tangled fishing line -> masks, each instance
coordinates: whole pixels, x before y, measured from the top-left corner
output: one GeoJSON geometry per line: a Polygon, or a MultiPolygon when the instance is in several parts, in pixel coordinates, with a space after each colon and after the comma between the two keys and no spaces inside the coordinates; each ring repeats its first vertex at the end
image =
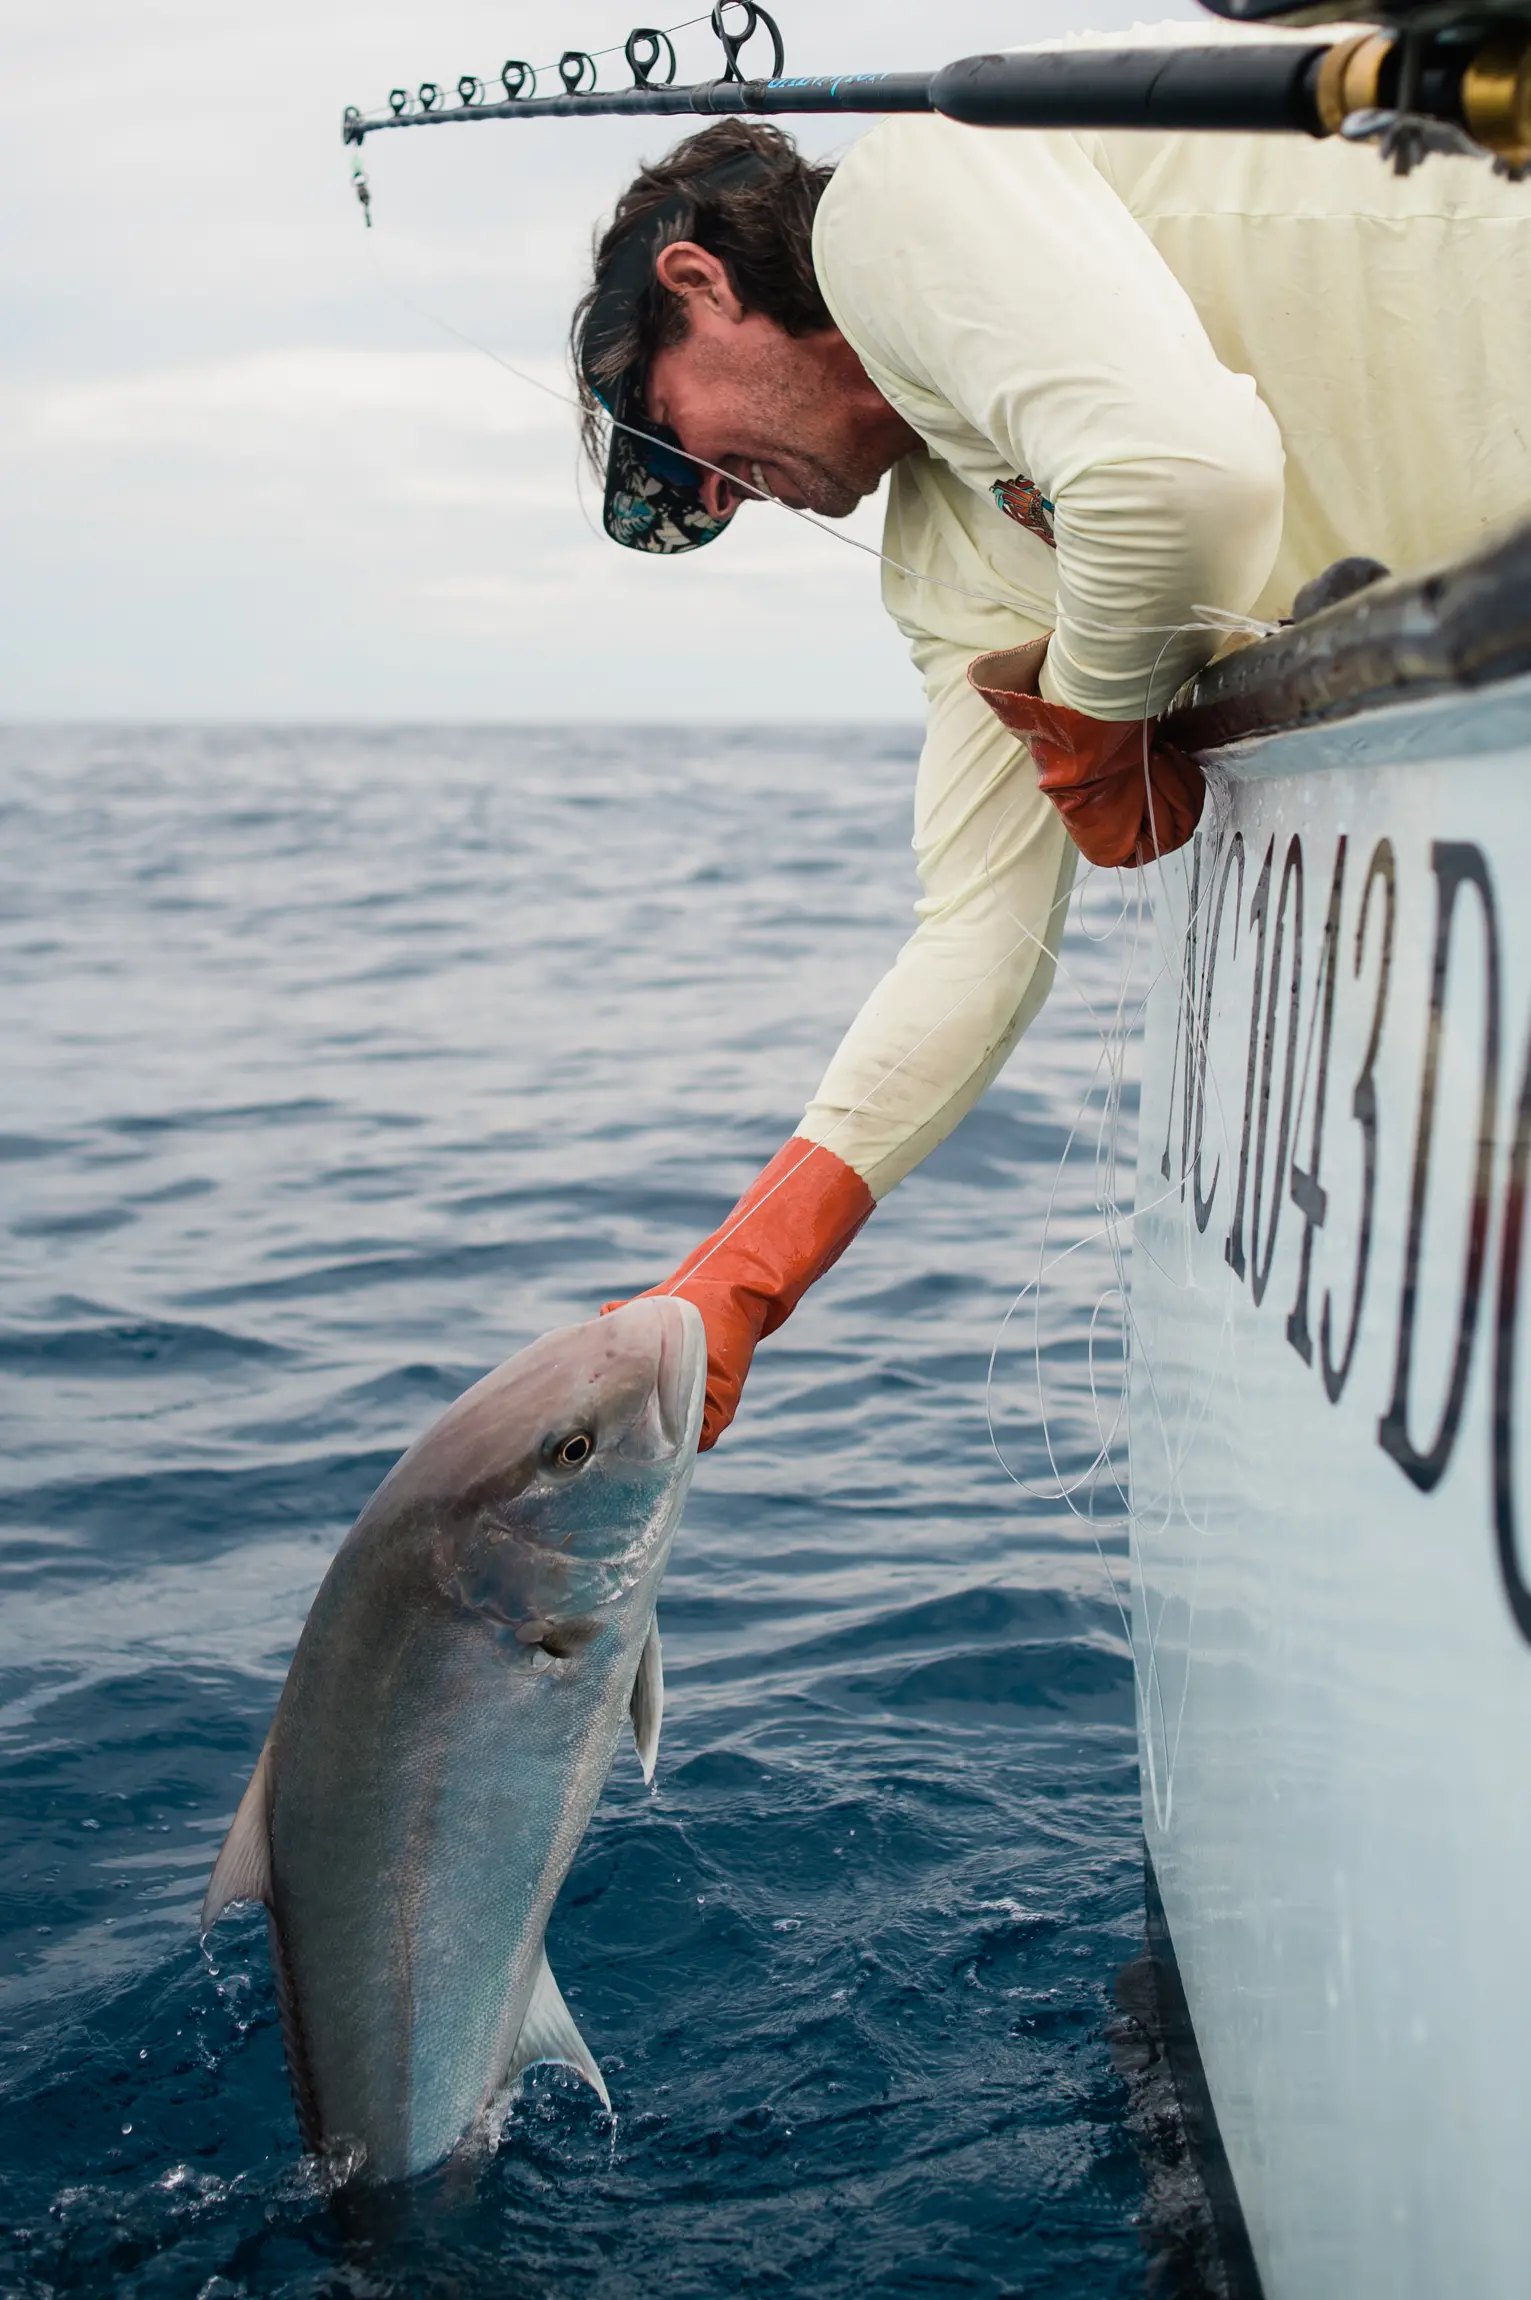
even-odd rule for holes
{"type": "MultiPolygon", "coordinates": [[[[1165,1461],[1162,1507],[1190,1512],[1180,1473],[1210,1401],[1211,1384],[1178,1435],[1171,1431],[1146,1354],[1138,1353],[1126,1264],[1129,1244],[1145,1217],[1184,1192],[1188,1174],[1163,1167],[1164,1189],[1135,1204],[1134,1176],[1123,1177],[1124,1098],[1129,1084],[1129,1055],[1153,990],[1181,972],[1182,949],[1168,947],[1162,907],[1150,902],[1142,871],[1118,871],[1119,899],[1103,933],[1085,926],[1082,899],[1105,871],[1090,865],[1059,902],[1076,902],[1076,922],[1089,940],[1103,944],[1120,935],[1123,948],[1111,1011],[1099,1013],[1070,963],[1050,949],[1052,920],[1045,940],[1005,899],[989,865],[1004,816],[989,838],[984,867],[991,892],[1019,929],[1015,941],[954,1000],[823,1138],[828,1148],[956,1013],[1029,944],[1083,1008],[1098,1049],[1051,1177],[1038,1236],[1035,1270],[1016,1290],[994,1336],[985,1377],[985,1419],[991,1447],[1004,1474],[1031,1499],[1062,1506],[1087,1526],[1129,1646],[1133,1627],[1101,1532],[1135,1527],[1139,1515],[1122,1455],[1137,1366],[1142,1403],[1165,1461]],[[1051,1280],[1073,1258],[1103,1243],[1112,1274],[1090,1310],[1085,1350],[1094,1447],[1085,1465],[1069,1473],[1062,1463],[1069,1406],[1049,1398],[1044,1312],[1051,1280]],[[1031,1334],[1028,1356],[1035,1381],[1035,1419],[1052,1476],[1047,1486],[1032,1482],[1009,1460],[996,1425],[996,1377],[1007,1332],[1029,1305],[1031,1334]],[[1093,1113],[1093,1222],[1054,1252],[1052,1242],[1063,1180],[1093,1113]],[[1121,1336],[1113,1404],[1103,1399],[1097,1341],[1114,1303],[1121,1336]],[[1137,980],[1148,960],[1148,981],[1137,980]]],[[[720,473],[736,491],[783,510],[840,546],[860,552],[918,584],[1014,612],[1014,601],[925,572],[773,495],[756,466],[753,482],[691,454],[699,468],[720,473]]],[[[1199,605],[1188,620],[1170,625],[1079,625],[1088,635],[1158,637],[1161,643],[1145,685],[1144,722],[1164,654],[1190,630],[1245,637],[1268,636],[1275,624],[1199,605]]],[[[521,384],[579,413],[577,398],[523,369],[386,280],[383,290],[426,323],[488,359],[521,384]]],[[[1205,1082],[1205,1108],[1225,1142],[1229,1132],[1203,1042],[1207,1021],[1187,999],[1184,1012],[1185,1056],[1205,1082]]],[[[1214,858],[1224,848],[1231,800],[1226,777],[1211,772],[1199,839],[1214,858]]],[[[792,1168],[740,1218],[750,1221],[793,1176],[792,1168]]],[[[637,440],[654,444],[640,427],[608,418],[637,440]]],[[[1142,771],[1149,791],[1149,731],[1145,723],[1142,771]]],[[[1156,1625],[1147,1622],[1148,1657],[1152,1679],[1156,1625]]],[[[1195,927],[1193,890],[1187,887],[1186,931],[1195,927]]],[[[719,1231],[712,1253],[732,1237],[735,1225],[719,1231]]],[[[1223,1304],[1225,1334],[1232,1300],[1223,1304]]]]}

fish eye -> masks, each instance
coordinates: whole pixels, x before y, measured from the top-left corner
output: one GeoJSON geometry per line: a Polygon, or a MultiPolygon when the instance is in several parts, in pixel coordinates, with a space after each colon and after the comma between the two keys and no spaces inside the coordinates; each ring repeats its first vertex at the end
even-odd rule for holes
{"type": "Polygon", "coordinates": [[[571,1470],[582,1466],[594,1452],[593,1434],[586,1430],[578,1430],[568,1434],[550,1448],[552,1463],[562,1469],[571,1470]]]}

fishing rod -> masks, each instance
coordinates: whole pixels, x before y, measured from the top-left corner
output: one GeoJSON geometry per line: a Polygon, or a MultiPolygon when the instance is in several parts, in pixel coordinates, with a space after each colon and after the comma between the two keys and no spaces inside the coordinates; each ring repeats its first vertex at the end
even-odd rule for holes
{"type": "MultiPolygon", "coordinates": [[[[359,156],[365,137],[390,130],[557,117],[928,113],[977,127],[1086,130],[1135,129],[1302,134],[1374,142],[1402,174],[1432,151],[1486,157],[1515,181],[1531,175],[1531,0],[1391,0],[1374,31],[1297,42],[1074,49],[969,56],[934,71],[787,76],[781,28],[759,0],[719,0],[708,15],[667,29],[636,27],[619,46],[595,52],[568,48],[552,66],[507,60],[498,73],[499,97],[479,75],[459,76],[454,104],[440,82],[392,89],[385,108],[344,112],[343,139],[356,150],[356,185],[365,210],[369,196],[359,156]],[[678,85],[674,34],[705,21],[722,49],[722,69],[715,77],[678,85]],[[765,77],[745,77],[742,54],[759,33],[771,43],[770,71],[765,77]],[[619,55],[632,78],[623,86],[601,86],[601,62],[619,55]],[[539,95],[539,83],[556,74],[558,89],[539,95]]],[[[1206,0],[1213,12],[1244,24],[1308,20],[1319,10],[1288,8],[1283,0],[1206,0]]]]}

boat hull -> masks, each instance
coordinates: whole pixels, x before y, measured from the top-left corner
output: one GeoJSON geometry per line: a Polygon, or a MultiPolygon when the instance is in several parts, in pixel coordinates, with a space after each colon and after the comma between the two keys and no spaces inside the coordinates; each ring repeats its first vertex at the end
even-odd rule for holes
{"type": "Polygon", "coordinates": [[[1206,2084],[1266,2300],[1435,2300],[1447,2290],[1506,2300],[1531,2290],[1524,2167],[1531,2154],[1531,1999],[1524,1946],[1531,1895],[1531,1441],[1531,1274],[1522,1240],[1531,1115],[1531,679],[1522,676],[1239,743],[1220,752],[1198,842],[1149,874],[1159,968],[1146,1028],[1132,1287],[1131,1450],[1135,1651],[1146,1844],[1206,2084]]]}

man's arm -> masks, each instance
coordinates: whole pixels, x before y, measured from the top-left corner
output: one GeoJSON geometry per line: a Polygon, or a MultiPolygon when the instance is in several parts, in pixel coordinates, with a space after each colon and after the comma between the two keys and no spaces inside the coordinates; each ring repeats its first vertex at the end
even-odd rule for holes
{"type": "Polygon", "coordinates": [[[996,476],[1028,478],[1052,507],[1057,611],[1041,696],[1099,720],[1142,720],[1156,711],[1215,646],[1215,634],[1178,629],[1201,603],[1244,612],[1261,590],[1279,545],[1283,497],[1281,440],[1251,378],[1223,368],[1190,299],[1078,138],[1064,133],[976,131],[943,121],[894,119],[879,126],[846,155],[820,208],[815,259],[834,318],[887,398],[981,495],[996,476]]]}
{"type": "Polygon", "coordinates": [[[967,683],[967,651],[944,643],[922,649],[928,701],[927,733],[917,782],[914,843],[922,890],[916,909],[918,926],[848,1029],[799,1128],[800,1137],[832,1149],[880,1199],[951,1132],[988,1086],[1047,997],[1077,858],[1059,815],[1040,792],[1028,753],[967,683]]]}
{"type": "Polygon", "coordinates": [[[732,1419],[757,1341],[784,1321],[808,1287],[835,1262],[885,1193],[949,1133],[986,1088],[1041,1005],[1050,986],[1077,855],[1058,815],[1038,789],[1030,757],[967,683],[967,651],[948,643],[921,650],[929,701],[927,737],[918,780],[915,843],[922,886],[916,930],[850,1026],[799,1129],[729,1215],[655,1292],[682,1294],[701,1310],[708,1337],[707,1401],[701,1443],[708,1448],[732,1419]]]}

